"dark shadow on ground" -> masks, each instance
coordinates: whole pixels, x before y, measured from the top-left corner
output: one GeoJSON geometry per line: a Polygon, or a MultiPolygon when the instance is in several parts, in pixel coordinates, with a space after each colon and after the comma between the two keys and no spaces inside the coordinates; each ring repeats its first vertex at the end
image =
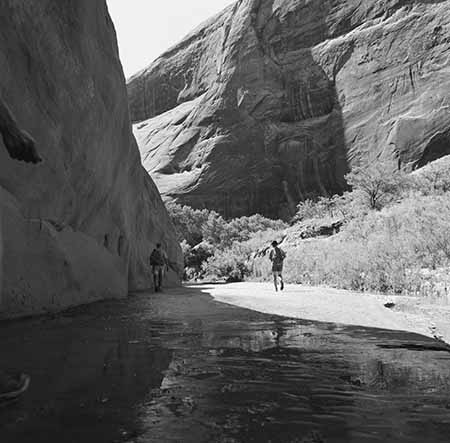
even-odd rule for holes
{"type": "Polygon", "coordinates": [[[2,369],[22,369],[32,376],[30,391],[18,402],[0,410],[1,443],[56,442],[161,442],[165,441],[200,442],[228,441],[239,442],[318,442],[363,442],[367,441],[446,442],[450,428],[450,358],[435,341],[415,334],[304,321],[262,314],[216,302],[206,293],[204,288],[181,288],[157,294],[139,294],[122,301],[110,301],[74,309],[56,316],[0,323],[0,352],[2,369]],[[397,345],[409,343],[408,349],[397,345]]]}

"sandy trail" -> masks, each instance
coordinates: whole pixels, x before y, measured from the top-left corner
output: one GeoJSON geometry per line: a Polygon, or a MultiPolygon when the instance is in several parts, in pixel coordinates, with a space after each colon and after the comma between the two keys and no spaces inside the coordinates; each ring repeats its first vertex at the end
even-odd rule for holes
{"type": "Polygon", "coordinates": [[[313,287],[298,285],[286,285],[285,290],[276,294],[271,283],[260,283],[247,282],[223,285],[203,285],[203,290],[214,297],[218,301],[261,312],[309,320],[334,323],[412,332],[431,337],[435,334],[429,318],[419,313],[413,313],[388,309],[383,305],[388,301],[397,298],[380,295],[371,295],[329,288],[313,287]]]}

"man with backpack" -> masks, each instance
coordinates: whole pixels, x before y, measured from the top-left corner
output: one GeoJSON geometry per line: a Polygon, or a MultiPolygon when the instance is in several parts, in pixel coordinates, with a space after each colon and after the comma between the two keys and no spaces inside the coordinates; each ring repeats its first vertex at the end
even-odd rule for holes
{"type": "Polygon", "coordinates": [[[269,258],[272,263],[272,270],[274,281],[275,290],[278,291],[278,276],[280,279],[280,290],[283,291],[284,287],[283,276],[282,278],[283,264],[284,260],[286,257],[286,253],[282,249],[278,247],[278,242],[273,240],[272,244],[272,248],[269,254],[269,258]]]}
{"type": "Polygon", "coordinates": [[[162,283],[164,271],[165,271],[168,265],[168,260],[166,255],[162,249],[161,243],[157,243],[156,248],[152,252],[150,258],[150,264],[152,268],[152,271],[154,282],[155,291],[157,292],[161,290],[162,283]]]}

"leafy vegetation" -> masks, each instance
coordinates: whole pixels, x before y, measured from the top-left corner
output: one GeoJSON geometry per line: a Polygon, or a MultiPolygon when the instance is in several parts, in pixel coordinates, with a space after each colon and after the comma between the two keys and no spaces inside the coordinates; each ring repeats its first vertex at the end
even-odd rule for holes
{"type": "Polygon", "coordinates": [[[236,241],[230,246],[226,248],[216,250],[214,254],[206,260],[202,267],[203,274],[208,278],[220,278],[230,282],[242,281],[246,278],[255,276],[255,263],[254,258],[262,248],[268,249],[268,245],[274,240],[281,240],[284,233],[271,229],[257,231],[251,234],[249,239],[242,242],[236,241]]]}
{"type": "Polygon", "coordinates": [[[396,170],[392,170],[391,166],[382,162],[378,162],[366,167],[355,167],[346,177],[347,182],[354,191],[360,193],[363,197],[370,210],[379,210],[391,202],[398,195],[405,183],[405,176],[403,172],[396,170]]]}
{"type": "Polygon", "coordinates": [[[279,220],[271,220],[258,214],[247,217],[236,218],[228,221],[214,211],[204,210],[196,210],[188,206],[183,206],[176,204],[168,204],[168,210],[176,228],[179,240],[183,249],[185,260],[185,278],[190,279],[202,277],[206,275],[235,281],[241,280],[250,274],[247,265],[251,252],[252,242],[247,243],[254,235],[263,232],[277,232],[286,228],[286,224],[279,220]]]}
{"type": "Polygon", "coordinates": [[[357,191],[347,192],[342,195],[335,195],[330,198],[326,197],[320,197],[315,201],[309,199],[299,203],[297,206],[297,211],[291,222],[293,225],[312,220],[335,219],[349,220],[362,214],[367,213],[368,209],[364,201],[363,194],[357,191]]]}
{"type": "Polygon", "coordinates": [[[322,197],[315,201],[309,200],[300,203],[289,227],[281,222],[267,219],[259,215],[227,221],[214,212],[173,205],[170,210],[184,243],[187,269],[194,270],[188,275],[223,278],[233,282],[247,278],[270,279],[270,264],[264,253],[272,239],[282,240],[287,234],[287,239],[283,246],[288,252],[285,268],[285,279],[291,282],[318,285],[326,285],[360,291],[418,294],[446,295],[450,280],[450,212],[450,157],[433,163],[409,175],[390,169],[384,164],[355,169],[346,177],[353,190],[340,196],[322,197]],[[340,232],[321,228],[334,223],[340,227],[340,232]]]}
{"type": "MultiPolygon", "coordinates": [[[[314,203],[307,204],[310,221],[318,217],[341,216],[344,223],[340,233],[325,239],[313,239],[301,242],[289,250],[289,258],[286,262],[285,277],[288,281],[316,285],[326,285],[353,290],[411,294],[446,295],[448,286],[443,283],[443,276],[449,274],[450,258],[450,158],[435,162],[410,175],[394,172],[392,177],[384,172],[389,168],[374,166],[363,173],[357,169],[347,178],[354,186],[353,190],[342,197],[323,198],[314,203]]],[[[259,260],[256,265],[258,275],[268,277],[270,269],[264,260],[259,260]]],[[[305,219],[305,204],[301,203],[296,219],[305,219]]]]}
{"type": "Polygon", "coordinates": [[[423,270],[432,272],[450,265],[450,238],[448,234],[450,226],[450,199],[446,196],[413,196],[391,207],[378,212],[371,212],[367,216],[355,219],[348,223],[339,235],[323,240],[317,239],[305,242],[290,251],[285,271],[285,277],[292,282],[318,285],[323,284],[352,290],[397,293],[420,293],[423,282],[423,270]]]}

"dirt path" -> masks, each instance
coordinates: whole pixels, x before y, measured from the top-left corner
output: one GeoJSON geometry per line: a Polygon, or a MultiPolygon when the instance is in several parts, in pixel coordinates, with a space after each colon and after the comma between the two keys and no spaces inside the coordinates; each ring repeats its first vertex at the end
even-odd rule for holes
{"type": "MultiPolygon", "coordinates": [[[[413,299],[356,293],[342,290],[295,285],[287,285],[284,291],[275,292],[272,284],[248,282],[224,285],[205,285],[204,290],[211,294],[216,300],[260,312],[310,320],[385,329],[408,331],[432,337],[436,334],[435,325],[431,318],[433,313],[420,308],[419,304],[413,304],[413,299]],[[395,309],[388,309],[383,305],[389,301],[400,302],[401,310],[395,309]],[[408,299],[411,309],[407,309],[408,305],[408,299]]],[[[450,332],[446,338],[450,343],[450,332]]]]}

